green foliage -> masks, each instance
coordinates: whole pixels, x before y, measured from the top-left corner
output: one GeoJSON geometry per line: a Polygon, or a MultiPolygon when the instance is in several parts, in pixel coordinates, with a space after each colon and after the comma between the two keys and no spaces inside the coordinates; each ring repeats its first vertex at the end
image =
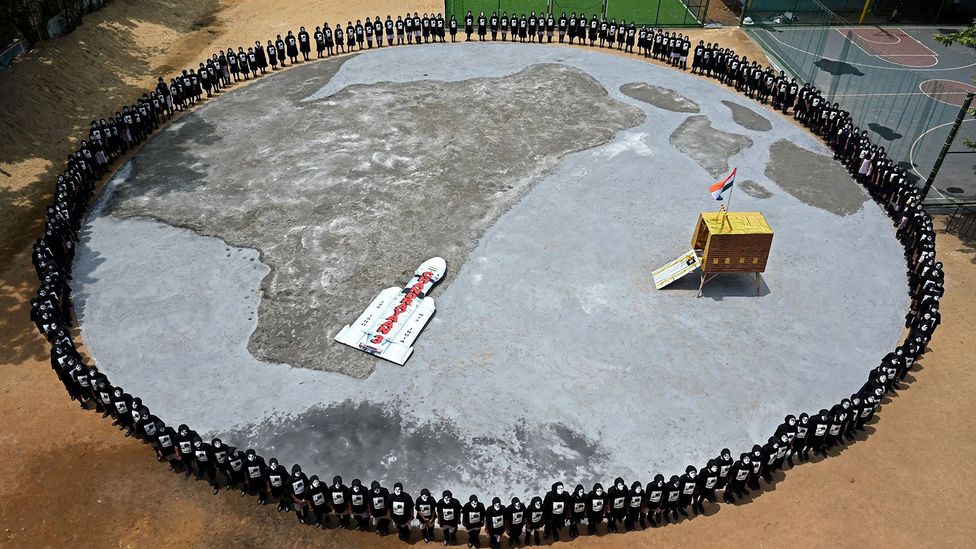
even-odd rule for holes
{"type": "MultiPolygon", "coordinates": [[[[940,43],[947,47],[957,43],[969,47],[976,47],[976,19],[974,19],[972,24],[968,27],[960,31],[949,33],[936,33],[933,38],[940,43]]],[[[976,150],[976,142],[966,137],[964,142],[967,147],[976,150]]],[[[976,117],[976,109],[972,109],[969,113],[976,117]]],[[[976,83],[976,75],[972,80],[976,83]]]]}
{"type": "Polygon", "coordinates": [[[957,32],[947,33],[936,33],[933,38],[940,43],[947,47],[957,43],[971,47],[976,47],[976,18],[969,27],[957,32]]]}

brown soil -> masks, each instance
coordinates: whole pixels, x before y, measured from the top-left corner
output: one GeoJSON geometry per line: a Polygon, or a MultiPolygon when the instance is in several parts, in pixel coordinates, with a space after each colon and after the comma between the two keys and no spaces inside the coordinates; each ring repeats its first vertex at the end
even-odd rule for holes
{"type": "MultiPolygon", "coordinates": [[[[35,284],[26,245],[37,231],[36,219],[60,160],[92,116],[103,116],[152,84],[157,73],[167,74],[219,47],[242,44],[303,24],[317,25],[326,13],[331,23],[367,13],[383,15],[402,6],[389,0],[319,0],[297,3],[242,0],[219,5],[213,0],[117,0],[88,18],[74,34],[53,40],[0,75],[0,95],[11,108],[0,114],[0,313],[0,414],[4,424],[0,437],[0,546],[23,547],[104,546],[292,546],[312,544],[329,547],[401,546],[395,539],[378,540],[374,535],[314,530],[229,492],[213,498],[204,483],[169,474],[139,442],[122,437],[108,422],[70,402],[48,366],[45,343],[29,323],[27,301],[35,284]]],[[[976,375],[971,368],[972,312],[976,306],[976,242],[939,234],[939,250],[946,269],[947,290],[943,308],[944,322],[915,376],[918,381],[890,402],[869,429],[871,436],[827,460],[799,467],[748,505],[709,509],[713,515],[646,532],[578,541],[565,547],[653,546],[754,547],[829,546],[964,547],[976,540],[976,513],[966,497],[976,486],[969,469],[976,445],[972,432],[976,411],[969,398],[976,388],[976,375]]],[[[761,53],[738,29],[689,32],[693,37],[727,44],[753,58],[761,53]]],[[[419,12],[440,10],[442,2],[413,2],[419,12]]]]}

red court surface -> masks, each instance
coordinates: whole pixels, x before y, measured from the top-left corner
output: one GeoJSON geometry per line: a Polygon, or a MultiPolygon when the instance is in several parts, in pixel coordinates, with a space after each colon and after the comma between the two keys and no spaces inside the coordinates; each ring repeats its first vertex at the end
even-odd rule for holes
{"type": "Polygon", "coordinates": [[[956,106],[962,106],[968,93],[971,92],[976,92],[976,86],[966,83],[953,80],[939,79],[933,79],[922,82],[919,86],[921,92],[933,100],[956,106]]]}
{"type": "Polygon", "coordinates": [[[871,28],[836,29],[866,53],[888,62],[906,67],[921,68],[933,67],[939,63],[938,54],[903,30],[898,28],[885,29],[878,27],[871,28]]]}

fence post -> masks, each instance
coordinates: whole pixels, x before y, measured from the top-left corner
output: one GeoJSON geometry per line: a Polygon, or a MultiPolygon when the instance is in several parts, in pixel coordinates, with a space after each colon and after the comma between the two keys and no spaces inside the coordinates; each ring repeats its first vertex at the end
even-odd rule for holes
{"type": "Polygon", "coordinates": [[[976,93],[969,92],[948,135],[945,143],[925,183],[921,192],[921,199],[923,203],[930,189],[953,142],[959,128],[967,115],[972,102],[976,93]]]}

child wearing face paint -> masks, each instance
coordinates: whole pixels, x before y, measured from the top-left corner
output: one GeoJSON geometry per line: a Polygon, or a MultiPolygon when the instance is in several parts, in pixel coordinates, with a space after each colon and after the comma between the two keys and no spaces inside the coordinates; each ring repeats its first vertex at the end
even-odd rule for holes
{"type": "MultiPolygon", "coordinates": [[[[180,459],[183,463],[185,476],[189,477],[193,470],[193,465],[194,459],[192,449],[194,437],[198,438],[195,432],[189,429],[185,424],[181,424],[177,430],[177,446],[180,459]]],[[[130,416],[127,412],[124,416],[130,416]]]]}
{"type": "Polygon", "coordinates": [[[665,483],[663,475],[657,474],[652,482],[648,483],[645,490],[646,494],[646,502],[647,512],[652,526],[657,527],[662,519],[661,514],[662,514],[665,488],[665,483]]]}
{"type": "Polygon", "coordinates": [[[628,494],[627,488],[622,478],[617,477],[608,491],[609,501],[607,515],[608,519],[607,523],[609,532],[616,533],[620,524],[625,520],[627,511],[626,506],[628,494]]]}
{"type": "Polygon", "coordinates": [[[283,466],[281,466],[276,458],[273,458],[268,461],[268,465],[265,476],[267,487],[272,499],[278,502],[278,511],[281,512],[287,509],[290,505],[290,496],[288,489],[289,475],[283,466]]]}
{"type": "Polygon", "coordinates": [[[480,548],[480,532],[484,525],[484,520],[485,508],[475,495],[470,495],[468,503],[463,506],[461,515],[462,517],[462,524],[466,530],[468,542],[466,547],[473,547],[480,548]]]}
{"type": "Polygon", "coordinates": [[[527,510],[526,530],[526,545],[531,545],[534,538],[535,545],[541,545],[540,530],[544,527],[545,517],[545,512],[542,504],[542,500],[539,496],[533,497],[527,510]]]}
{"type": "Polygon", "coordinates": [[[587,508],[586,494],[582,484],[578,484],[571,495],[570,524],[569,529],[570,537],[574,539],[580,535],[579,525],[585,517],[587,508]]]}
{"type": "Polygon", "coordinates": [[[501,504],[500,498],[494,497],[489,507],[485,510],[484,519],[489,542],[490,549],[501,549],[501,543],[502,535],[505,530],[505,509],[501,504]]]}
{"type": "Polygon", "coordinates": [[[727,448],[723,448],[718,458],[715,460],[719,467],[719,477],[716,489],[724,489],[728,484],[730,476],[730,471],[734,461],[731,456],[731,451],[727,448]]]}
{"type": "Polygon", "coordinates": [[[751,455],[747,453],[742,453],[737,461],[734,462],[730,469],[729,481],[724,491],[723,498],[724,502],[732,505],[735,501],[735,497],[743,498],[747,493],[746,486],[752,473],[751,455]]]}
{"type": "Polygon", "coordinates": [[[444,545],[453,545],[457,543],[457,530],[461,512],[461,506],[458,500],[454,498],[450,491],[446,490],[442,493],[442,499],[438,501],[436,508],[439,526],[441,527],[444,537],[444,545]]]}
{"type": "Polygon", "coordinates": [[[804,454],[808,454],[812,450],[814,454],[819,455],[823,452],[823,443],[825,439],[829,425],[829,413],[826,409],[822,409],[818,414],[811,416],[809,422],[811,426],[808,436],[807,446],[804,449],[804,454]]]}
{"type": "Polygon", "coordinates": [[[525,517],[526,511],[525,507],[517,497],[513,497],[509,506],[506,507],[505,514],[505,519],[508,524],[508,535],[510,547],[520,543],[520,539],[525,523],[525,517]]]}
{"type": "Polygon", "coordinates": [[[329,511],[329,500],[326,485],[320,481],[317,475],[313,475],[309,480],[309,487],[307,496],[307,507],[311,512],[314,527],[322,527],[326,519],[327,514],[329,511]]]}
{"type": "MultiPolygon", "coordinates": [[[[793,452],[793,444],[797,431],[797,421],[795,416],[791,415],[787,415],[784,420],[784,423],[779,426],[776,431],[777,438],[780,438],[781,448],[785,454],[784,457],[792,468],[793,462],[792,463],[793,452]]],[[[778,464],[782,467],[782,461],[778,464]]]]}
{"type": "Polygon", "coordinates": [[[202,441],[198,436],[193,438],[193,457],[197,465],[197,473],[196,477],[198,480],[205,476],[210,484],[215,496],[219,490],[219,484],[217,483],[215,461],[211,445],[202,441]]]}
{"type": "Polygon", "coordinates": [[[844,435],[847,440],[852,441],[854,440],[856,432],[858,429],[857,421],[861,414],[864,408],[863,400],[857,395],[855,394],[851,396],[850,401],[849,417],[844,431],[844,435]]]}
{"type": "Polygon", "coordinates": [[[856,421],[856,428],[863,431],[865,423],[871,419],[871,418],[877,405],[877,401],[874,395],[870,394],[863,399],[863,405],[860,413],[856,421]]]}
{"type": "Polygon", "coordinates": [[[415,502],[414,507],[417,519],[420,524],[420,528],[424,542],[428,543],[434,540],[434,525],[436,517],[436,501],[430,493],[429,489],[425,488],[421,490],[421,494],[415,502]]]}
{"type": "Polygon", "coordinates": [[[766,444],[761,448],[762,457],[761,478],[768,483],[772,483],[773,479],[772,474],[775,470],[775,463],[779,447],[778,440],[774,437],[769,437],[766,444]]]}
{"type": "Polygon", "coordinates": [[[155,446],[159,461],[169,461],[169,470],[174,471],[180,464],[176,443],[177,434],[176,430],[160,421],[157,423],[157,443],[155,446]]]}
{"type": "Polygon", "coordinates": [[[846,424],[849,415],[848,411],[850,403],[846,398],[842,402],[834,406],[830,412],[830,422],[827,436],[824,442],[824,447],[828,450],[832,448],[841,441],[841,434],[846,424]]]}
{"type": "MultiPolygon", "coordinates": [[[[127,393],[125,393],[121,387],[115,387],[111,396],[111,402],[112,404],[110,409],[115,420],[112,425],[117,425],[121,428],[131,428],[131,421],[132,397],[127,393]]],[[[80,373],[81,364],[74,365],[80,373]]],[[[189,446],[185,449],[189,452],[189,446]]],[[[191,442],[188,438],[186,442],[191,442]]],[[[182,427],[187,428],[184,424],[182,427]]]]}
{"type": "Polygon", "coordinates": [[[244,467],[245,475],[245,490],[242,494],[246,493],[258,496],[257,505],[264,505],[267,501],[267,496],[265,479],[266,465],[262,457],[257,455],[253,449],[248,449],[245,453],[244,467]]]}
{"type": "MultiPolygon", "coordinates": [[[[678,510],[681,514],[687,517],[689,516],[685,509],[692,505],[697,495],[697,468],[689,465],[686,469],[686,473],[680,477],[680,484],[681,492],[678,510]]],[[[697,509],[693,507],[692,511],[697,514],[697,509]]]]}
{"type": "MultiPolygon", "coordinates": [[[[143,406],[141,398],[137,397],[133,397],[128,420],[129,422],[129,427],[124,435],[127,437],[134,435],[138,438],[141,438],[141,434],[138,428],[139,423],[141,419],[140,410],[143,406]]],[[[87,370],[85,373],[85,377],[87,380],[87,370]]]]}
{"type": "Polygon", "coordinates": [[[309,480],[298,464],[294,464],[289,478],[288,493],[292,510],[294,510],[299,521],[303,524],[307,524],[309,519],[307,502],[308,494],[309,480]]]}
{"type": "Polygon", "coordinates": [[[764,455],[762,447],[758,445],[754,445],[751,454],[750,459],[753,470],[748,479],[748,485],[750,489],[756,490],[760,490],[759,480],[761,477],[763,471],[764,459],[764,455]]]}
{"type": "Polygon", "coordinates": [[[218,438],[213,438],[210,443],[213,453],[215,466],[217,473],[224,477],[227,488],[235,488],[235,483],[228,470],[228,463],[233,449],[228,447],[218,438]]]}
{"type": "Polygon", "coordinates": [[[545,523],[544,534],[545,539],[553,538],[555,541],[559,541],[559,532],[565,525],[569,509],[570,497],[565,492],[563,483],[558,482],[551,485],[551,491],[547,493],[543,502],[545,523]]]}
{"type": "MultiPolygon", "coordinates": [[[[806,462],[809,458],[807,453],[808,449],[806,446],[807,438],[809,431],[809,416],[805,413],[801,413],[799,420],[796,426],[796,433],[792,442],[792,451],[794,455],[797,455],[800,462],[806,462]]],[[[792,466],[792,457],[790,460],[792,466]]]]}
{"type": "Polygon", "coordinates": [[[719,479],[719,466],[716,459],[708,460],[706,467],[700,471],[697,479],[696,496],[693,502],[693,506],[699,514],[704,514],[703,502],[706,500],[712,503],[716,503],[716,490],[719,479]]]}
{"type": "Polygon", "coordinates": [[[640,482],[636,481],[631,484],[627,500],[626,515],[624,524],[627,531],[634,531],[636,523],[640,524],[642,529],[646,527],[646,514],[644,510],[645,504],[645,494],[640,482]]]}
{"type": "Polygon", "coordinates": [[[414,502],[411,496],[404,491],[401,483],[397,482],[394,486],[393,492],[387,497],[387,507],[389,510],[390,516],[398,531],[398,536],[401,541],[409,541],[410,535],[410,523],[413,517],[414,507],[414,502]]]}
{"type": "Polygon", "coordinates": [[[367,531],[369,524],[369,511],[368,492],[362,485],[360,479],[353,479],[349,493],[351,514],[356,523],[356,529],[360,531],[367,531]]]}
{"type": "Polygon", "coordinates": [[[157,430],[157,423],[159,420],[156,416],[152,414],[146,406],[142,406],[138,411],[139,420],[136,423],[136,429],[137,435],[145,444],[153,444],[155,441],[155,437],[157,430]]]}
{"type": "Polygon", "coordinates": [[[335,476],[332,483],[327,490],[330,505],[339,522],[339,528],[349,528],[351,515],[350,494],[349,488],[343,484],[341,476],[335,476]]]}
{"type": "Polygon", "coordinates": [[[389,510],[387,506],[387,500],[390,494],[387,488],[381,486],[379,482],[374,480],[371,484],[368,501],[368,506],[369,514],[375,525],[378,535],[385,536],[389,534],[389,525],[390,523],[389,510]]]}
{"type": "Polygon", "coordinates": [[[673,475],[665,486],[663,498],[663,518],[665,522],[673,522],[678,520],[679,499],[681,494],[680,480],[677,475],[673,475]]]}
{"type": "Polygon", "coordinates": [[[602,484],[596,483],[587,497],[587,511],[588,535],[596,535],[599,525],[603,520],[608,508],[608,498],[604,491],[602,484]]]}

